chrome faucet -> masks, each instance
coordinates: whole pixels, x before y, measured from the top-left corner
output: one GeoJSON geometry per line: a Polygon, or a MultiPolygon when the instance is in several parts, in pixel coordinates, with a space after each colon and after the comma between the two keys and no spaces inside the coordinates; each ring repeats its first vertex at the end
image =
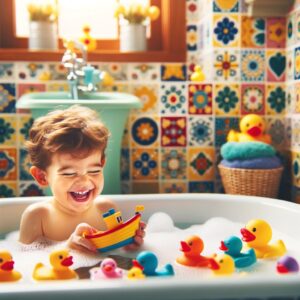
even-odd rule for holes
{"type": "Polygon", "coordinates": [[[100,71],[96,69],[92,66],[87,63],[87,50],[85,45],[76,41],[70,40],[65,41],[64,45],[66,49],[61,62],[68,71],[67,79],[70,87],[71,99],[79,99],[78,95],[78,91],[87,92],[97,91],[97,84],[103,81],[105,76],[107,75],[106,72],[100,71]],[[81,57],[77,57],[75,49],[81,50],[81,57]]]}

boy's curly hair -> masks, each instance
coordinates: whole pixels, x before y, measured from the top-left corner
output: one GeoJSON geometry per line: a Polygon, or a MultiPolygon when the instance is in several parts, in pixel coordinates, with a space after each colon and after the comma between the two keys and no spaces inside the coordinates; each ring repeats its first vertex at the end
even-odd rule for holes
{"type": "Polygon", "coordinates": [[[29,134],[29,139],[25,145],[28,151],[29,157],[32,164],[40,169],[45,170],[51,163],[51,156],[55,153],[69,153],[75,156],[86,156],[91,152],[98,149],[101,151],[101,158],[104,159],[109,135],[109,131],[99,119],[97,113],[91,109],[77,105],[74,105],[64,110],[56,110],[51,112],[46,115],[36,119],[31,128],[29,134]]]}

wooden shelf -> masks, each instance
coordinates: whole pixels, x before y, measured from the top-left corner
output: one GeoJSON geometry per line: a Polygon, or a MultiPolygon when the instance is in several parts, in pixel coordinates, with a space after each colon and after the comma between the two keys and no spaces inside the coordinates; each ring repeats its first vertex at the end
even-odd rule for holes
{"type": "MultiPolygon", "coordinates": [[[[101,61],[102,62],[186,62],[186,53],[184,52],[179,53],[174,51],[174,53],[167,51],[156,51],[134,52],[123,53],[118,51],[95,51],[88,54],[88,61],[93,62],[101,61]]],[[[64,50],[51,51],[31,51],[27,49],[15,49],[0,48],[0,61],[56,61],[56,62],[60,61],[63,55],[64,50]]]]}

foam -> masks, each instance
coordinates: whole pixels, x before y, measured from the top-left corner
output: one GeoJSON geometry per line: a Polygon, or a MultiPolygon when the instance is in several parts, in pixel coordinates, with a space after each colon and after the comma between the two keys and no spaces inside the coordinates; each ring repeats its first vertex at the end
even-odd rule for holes
{"type": "MultiPolygon", "coordinates": [[[[133,258],[142,250],[153,251],[158,257],[160,267],[170,262],[174,268],[176,277],[189,278],[195,277],[206,278],[211,277],[211,270],[202,268],[193,268],[182,266],[176,263],[176,258],[182,254],[180,250],[180,241],[184,240],[191,235],[199,235],[204,242],[205,246],[202,254],[208,256],[214,253],[223,253],[219,249],[220,241],[232,235],[240,236],[240,229],[246,224],[236,223],[224,218],[218,217],[212,218],[208,220],[203,224],[195,224],[185,229],[181,229],[175,226],[171,217],[165,213],[159,212],[152,215],[148,222],[146,230],[146,235],[144,244],[138,252],[129,252],[122,249],[117,249],[106,254],[115,254],[133,258]]],[[[21,272],[24,278],[23,281],[32,281],[31,276],[32,271],[36,263],[41,262],[49,267],[49,253],[55,249],[66,248],[65,242],[55,242],[45,239],[41,239],[29,245],[25,245],[18,242],[18,232],[12,232],[6,236],[6,239],[0,241],[0,249],[7,249],[12,253],[15,264],[15,269],[21,272]]],[[[251,276],[256,276],[276,274],[276,260],[259,260],[256,264],[251,267],[236,272],[247,273],[251,276]]],[[[103,259],[105,255],[89,253],[84,253],[74,250],[70,250],[74,263],[72,268],[91,266],[103,259]]],[[[279,231],[271,224],[273,231],[273,240],[283,239],[288,249],[288,254],[300,261],[300,242],[279,231]]]]}

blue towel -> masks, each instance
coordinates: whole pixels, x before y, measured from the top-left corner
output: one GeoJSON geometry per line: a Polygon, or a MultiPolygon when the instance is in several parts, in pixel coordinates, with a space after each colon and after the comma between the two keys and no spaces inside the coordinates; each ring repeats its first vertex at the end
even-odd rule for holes
{"type": "Polygon", "coordinates": [[[276,156],[272,157],[266,157],[256,158],[245,160],[231,160],[231,161],[224,159],[221,161],[221,165],[225,167],[233,168],[250,169],[269,169],[278,168],[282,166],[280,159],[276,156]]]}

